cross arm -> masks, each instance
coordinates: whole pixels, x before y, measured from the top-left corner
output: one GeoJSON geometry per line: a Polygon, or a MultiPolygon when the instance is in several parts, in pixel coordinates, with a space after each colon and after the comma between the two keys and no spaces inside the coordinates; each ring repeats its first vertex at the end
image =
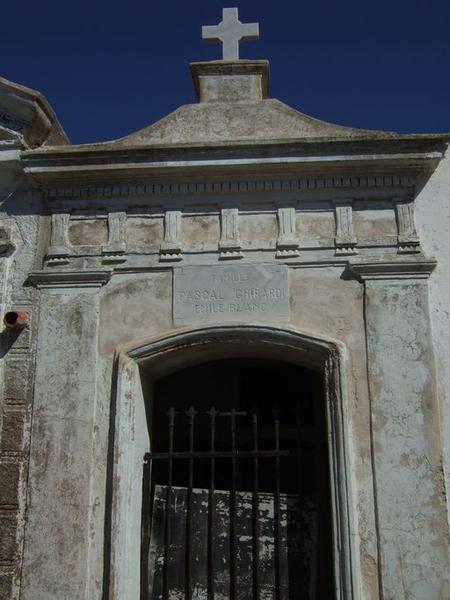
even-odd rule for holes
{"type": "Polygon", "coordinates": [[[202,39],[203,39],[207,41],[212,41],[221,40],[221,29],[219,26],[215,25],[216,26],[203,26],[202,29],[202,39]]]}
{"type": "Polygon", "coordinates": [[[241,31],[241,39],[250,40],[255,40],[259,39],[259,24],[257,23],[251,23],[249,24],[242,24],[241,31]]]}

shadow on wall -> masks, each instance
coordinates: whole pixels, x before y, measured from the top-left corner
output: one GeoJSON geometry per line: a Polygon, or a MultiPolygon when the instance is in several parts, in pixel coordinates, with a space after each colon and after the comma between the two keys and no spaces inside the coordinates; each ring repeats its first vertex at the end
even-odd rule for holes
{"type": "Polygon", "coordinates": [[[3,359],[5,356],[14,345],[23,330],[21,329],[9,329],[5,327],[0,333],[0,359],[3,359]]]}

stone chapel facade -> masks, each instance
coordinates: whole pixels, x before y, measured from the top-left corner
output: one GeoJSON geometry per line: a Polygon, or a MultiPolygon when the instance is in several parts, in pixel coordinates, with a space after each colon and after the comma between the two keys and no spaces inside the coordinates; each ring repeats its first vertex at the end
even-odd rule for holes
{"type": "Polygon", "coordinates": [[[72,146],[47,101],[39,93],[0,78],[0,290],[2,306],[0,436],[0,599],[5,600],[136,600],[140,598],[234,598],[245,587],[243,569],[253,583],[242,598],[333,598],[341,600],[450,600],[449,514],[450,364],[450,164],[447,134],[409,135],[349,128],[315,120],[270,97],[268,62],[233,59],[190,64],[198,103],[182,107],[158,122],[119,140],[72,146]],[[299,545],[289,546],[289,518],[297,528],[295,513],[302,524],[299,545]],[[222,510],[221,525],[215,524],[212,506],[222,510]],[[223,551],[223,573],[213,560],[223,551]],[[309,579],[294,586],[295,571],[309,579]],[[172,496],[178,494],[178,510],[171,509],[172,496]]]}

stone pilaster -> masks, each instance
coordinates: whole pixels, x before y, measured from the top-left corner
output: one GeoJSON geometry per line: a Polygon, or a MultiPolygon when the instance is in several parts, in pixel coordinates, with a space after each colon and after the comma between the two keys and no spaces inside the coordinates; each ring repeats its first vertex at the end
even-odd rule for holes
{"type": "Polygon", "coordinates": [[[87,272],[54,274],[45,272],[31,275],[31,281],[41,287],[40,317],[37,338],[37,352],[39,359],[36,365],[28,494],[29,502],[26,527],[21,600],[59,600],[63,598],[94,599],[88,591],[92,557],[89,553],[92,521],[96,508],[91,492],[94,468],[92,447],[96,429],[96,374],[99,301],[98,289],[108,278],[108,272],[87,272]]]}
{"type": "Polygon", "coordinates": [[[445,498],[442,492],[443,479],[438,406],[434,384],[434,364],[432,338],[430,326],[427,279],[434,266],[433,262],[404,262],[354,265],[352,270],[365,285],[365,303],[369,392],[371,405],[371,426],[376,514],[379,550],[381,597],[399,600],[410,598],[441,598],[447,577],[448,539],[445,498]]]}

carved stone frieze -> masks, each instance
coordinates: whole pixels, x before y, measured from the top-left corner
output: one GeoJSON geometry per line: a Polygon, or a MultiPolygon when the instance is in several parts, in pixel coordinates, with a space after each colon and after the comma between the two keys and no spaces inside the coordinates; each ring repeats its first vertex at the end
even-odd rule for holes
{"type": "Polygon", "coordinates": [[[179,261],[183,259],[180,239],[181,217],[181,211],[177,210],[166,210],[164,218],[164,239],[161,244],[160,253],[160,261],[179,261]]]}
{"type": "Polygon", "coordinates": [[[338,200],[334,202],[336,233],[335,237],[336,255],[346,255],[357,254],[357,248],[356,250],[357,240],[353,228],[353,202],[350,200],[338,200]]]}
{"type": "Polygon", "coordinates": [[[225,208],[221,210],[221,236],[219,244],[220,258],[224,260],[242,258],[241,245],[239,238],[239,225],[238,227],[239,212],[237,208],[225,208]]]}
{"type": "Polygon", "coordinates": [[[126,213],[122,211],[120,212],[110,212],[108,215],[108,242],[102,247],[103,261],[105,263],[112,263],[123,262],[126,257],[125,227],[126,223],[126,213]]]}
{"type": "Polygon", "coordinates": [[[415,253],[420,252],[420,243],[415,226],[414,213],[414,201],[411,199],[406,201],[400,198],[398,199],[394,199],[394,204],[396,212],[398,231],[398,253],[415,253]]]}
{"type": "Polygon", "coordinates": [[[361,177],[353,176],[313,177],[277,179],[236,181],[227,180],[210,182],[201,181],[164,183],[130,184],[93,186],[85,187],[79,186],[45,189],[44,194],[48,199],[99,199],[119,197],[153,196],[203,194],[227,194],[237,192],[260,192],[303,191],[326,189],[347,189],[394,188],[412,188],[415,184],[415,178],[409,174],[404,176],[393,176],[361,177]]]}
{"type": "Polygon", "coordinates": [[[276,258],[289,258],[298,256],[298,241],[296,237],[296,210],[294,206],[279,208],[277,213],[278,219],[278,234],[276,258]]]}
{"type": "Polygon", "coordinates": [[[47,251],[47,256],[49,260],[57,262],[60,264],[64,264],[68,262],[71,251],[68,240],[68,229],[70,217],[70,213],[54,213],[51,218],[51,234],[50,245],[47,251]]]}

